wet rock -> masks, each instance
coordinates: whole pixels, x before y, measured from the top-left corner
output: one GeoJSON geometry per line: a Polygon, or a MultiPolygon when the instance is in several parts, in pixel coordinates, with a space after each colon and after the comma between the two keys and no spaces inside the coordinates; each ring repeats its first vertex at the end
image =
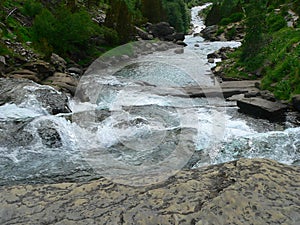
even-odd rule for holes
{"type": "Polygon", "coordinates": [[[33,141],[33,137],[31,133],[24,129],[30,120],[28,121],[12,121],[0,122],[0,130],[6,132],[0,132],[0,146],[3,147],[12,148],[21,146],[24,147],[29,145],[33,141]]]}
{"type": "Polygon", "coordinates": [[[293,95],[292,101],[293,107],[298,111],[300,111],[300,95],[295,95],[294,97],[293,95]]]}
{"type": "Polygon", "coordinates": [[[66,95],[57,91],[49,86],[43,86],[26,79],[0,78],[0,105],[7,103],[13,103],[17,105],[22,104],[28,105],[29,108],[31,104],[38,104],[43,107],[51,114],[65,113],[70,112],[67,104],[68,100],[66,95]]]}
{"type": "Polygon", "coordinates": [[[47,121],[43,121],[38,125],[40,126],[37,130],[37,132],[39,136],[42,140],[42,144],[49,148],[58,148],[62,146],[62,140],[60,135],[58,131],[54,128],[56,126],[50,121],[45,120],[47,121]]]}
{"type": "Polygon", "coordinates": [[[285,116],[285,113],[287,109],[287,106],[277,102],[268,101],[268,100],[256,97],[252,98],[245,98],[237,101],[237,106],[239,107],[239,111],[246,114],[254,116],[260,118],[267,119],[271,121],[280,121],[284,120],[285,116]]]}
{"type": "Polygon", "coordinates": [[[299,210],[299,199],[300,167],[284,165],[267,159],[240,159],[240,160],[219,165],[215,165],[187,171],[180,171],[165,181],[142,187],[133,187],[116,183],[111,180],[103,178],[86,183],[69,183],[34,185],[13,185],[0,187],[0,223],[4,225],[13,224],[50,224],[57,220],[59,224],[73,224],[75,220],[77,224],[99,224],[180,224],[242,224],[254,224],[258,225],[273,224],[282,224],[297,225],[300,219],[299,210]]]}

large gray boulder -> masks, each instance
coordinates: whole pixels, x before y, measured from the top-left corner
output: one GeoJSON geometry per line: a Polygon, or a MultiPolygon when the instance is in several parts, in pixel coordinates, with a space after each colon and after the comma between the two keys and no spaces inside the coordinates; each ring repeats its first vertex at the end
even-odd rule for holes
{"type": "Polygon", "coordinates": [[[60,113],[67,113],[71,111],[68,107],[68,99],[66,95],[57,91],[53,88],[49,86],[44,85],[40,85],[32,81],[24,79],[15,79],[11,78],[7,79],[3,78],[0,78],[0,106],[9,103],[18,105],[22,104],[27,106],[25,107],[30,107],[30,104],[36,104],[41,107],[45,108],[49,113],[54,115],[60,113]]]}

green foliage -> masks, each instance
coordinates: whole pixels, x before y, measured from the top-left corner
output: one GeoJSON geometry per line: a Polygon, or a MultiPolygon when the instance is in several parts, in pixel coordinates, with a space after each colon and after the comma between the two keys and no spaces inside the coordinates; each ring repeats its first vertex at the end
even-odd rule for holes
{"type": "Polygon", "coordinates": [[[275,14],[274,12],[270,14],[269,15],[266,19],[266,21],[268,28],[269,32],[274,32],[279,30],[286,26],[287,24],[284,18],[279,14],[275,14]]]}
{"type": "Polygon", "coordinates": [[[241,5],[240,1],[232,0],[225,0],[223,1],[218,1],[214,3],[205,20],[205,24],[208,26],[218,24],[222,25],[226,25],[233,22],[237,22],[243,19],[244,15],[242,6],[241,5]]]}
{"type": "Polygon", "coordinates": [[[93,23],[89,15],[86,11],[81,11],[73,13],[65,7],[61,7],[61,8],[57,10],[56,15],[53,15],[48,9],[43,9],[41,13],[36,16],[32,29],[33,38],[38,47],[42,50],[50,50],[54,49],[56,53],[60,54],[63,56],[70,54],[84,54],[88,51],[89,43],[90,38],[96,33],[97,29],[96,25],[93,23]]]}
{"type": "Polygon", "coordinates": [[[108,11],[106,16],[105,25],[110,28],[115,30],[118,34],[119,38],[121,44],[125,43],[131,40],[134,32],[133,23],[133,14],[132,14],[129,6],[126,2],[125,0],[112,0],[111,3],[110,9],[108,11]]]}
{"type": "Polygon", "coordinates": [[[141,0],[141,8],[143,15],[143,16],[147,18],[149,22],[153,23],[157,23],[158,22],[163,21],[166,19],[165,12],[163,8],[162,1],[160,0],[141,0]]]}
{"type": "Polygon", "coordinates": [[[33,18],[40,13],[43,8],[43,6],[40,2],[36,1],[29,0],[25,1],[23,7],[21,9],[22,14],[26,16],[28,16],[32,18],[33,18]]]}
{"type": "Polygon", "coordinates": [[[188,29],[190,24],[190,19],[189,12],[186,5],[183,0],[163,0],[163,6],[166,13],[168,22],[178,31],[181,32],[187,32],[188,29]]]}
{"type": "Polygon", "coordinates": [[[246,22],[246,34],[242,48],[242,53],[240,59],[245,65],[247,70],[252,71],[261,66],[263,62],[262,62],[260,57],[258,55],[262,50],[265,43],[263,35],[263,31],[264,27],[263,26],[265,19],[264,9],[262,5],[258,2],[256,0],[252,0],[250,5],[247,7],[246,12],[247,17],[246,22]]]}

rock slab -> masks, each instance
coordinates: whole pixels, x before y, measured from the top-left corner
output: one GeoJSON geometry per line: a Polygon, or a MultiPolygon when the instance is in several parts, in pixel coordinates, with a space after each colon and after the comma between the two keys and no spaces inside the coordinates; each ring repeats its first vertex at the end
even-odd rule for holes
{"type": "Polygon", "coordinates": [[[80,225],[97,224],[137,224],[141,225],[162,224],[191,224],[204,225],[212,224],[216,225],[231,224],[243,225],[248,224],[263,225],[267,224],[278,225],[285,224],[298,225],[300,221],[300,167],[283,165],[271,160],[261,159],[240,159],[240,160],[228,163],[206,167],[201,169],[179,172],[174,176],[163,182],[144,187],[132,187],[114,183],[104,178],[86,183],[63,183],[57,184],[6,186],[0,187],[0,221],[1,225],[16,224],[55,224],[59,225],[72,224],[80,225]]]}
{"type": "Polygon", "coordinates": [[[254,116],[260,118],[267,119],[271,121],[280,121],[284,119],[285,117],[284,113],[286,112],[287,108],[287,106],[278,102],[274,102],[264,99],[256,97],[252,97],[254,98],[245,98],[237,100],[237,106],[239,107],[239,111],[246,114],[254,116]]]}

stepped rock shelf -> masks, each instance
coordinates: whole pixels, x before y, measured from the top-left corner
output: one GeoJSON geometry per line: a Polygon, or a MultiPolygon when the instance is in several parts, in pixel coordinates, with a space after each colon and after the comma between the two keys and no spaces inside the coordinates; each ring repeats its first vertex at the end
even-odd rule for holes
{"type": "Polygon", "coordinates": [[[300,167],[283,165],[274,161],[263,159],[240,159],[240,160],[189,171],[181,171],[164,182],[144,187],[131,187],[114,183],[104,178],[86,183],[69,183],[34,185],[6,186],[0,188],[0,221],[1,225],[16,224],[74,224],[78,225],[99,224],[193,224],[201,225],[208,224],[220,225],[225,224],[253,224],[258,225],[273,224],[281,224],[298,225],[300,221],[300,167]]]}

